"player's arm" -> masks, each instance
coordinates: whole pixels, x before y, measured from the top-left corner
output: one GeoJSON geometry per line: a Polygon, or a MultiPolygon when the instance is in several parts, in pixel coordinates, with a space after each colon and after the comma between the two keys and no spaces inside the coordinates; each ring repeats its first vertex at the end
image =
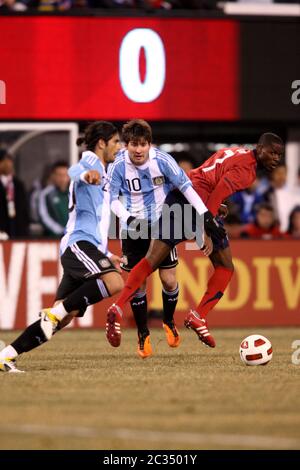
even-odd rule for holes
{"type": "Polygon", "coordinates": [[[164,155],[160,162],[161,167],[172,183],[176,187],[182,192],[187,200],[194,208],[200,216],[203,216],[204,222],[204,228],[206,233],[209,237],[213,236],[218,239],[222,239],[226,236],[226,232],[224,228],[220,226],[206,206],[201,198],[194,189],[190,180],[182,169],[178,165],[176,161],[169,155],[164,155]]]}
{"type": "Polygon", "coordinates": [[[207,202],[207,206],[214,216],[216,215],[223,201],[236,192],[245,189],[251,185],[252,181],[249,177],[249,171],[247,168],[239,167],[234,167],[226,172],[210,195],[207,202]]]}
{"type": "Polygon", "coordinates": [[[158,158],[158,162],[161,170],[171,183],[182,192],[190,204],[193,206],[200,216],[204,214],[208,210],[200,197],[193,188],[190,180],[185,173],[182,168],[180,168],[176,161],[168,154],[164,154],[158,158]]]}
{"type": "Polygon", "coordinates": [[[110,183],[110,199],[111,209],[114,214],[123,222],[127,223],[131,216],[130,212],[126,209],[119,198],[120,193],[122,190],[124,182],[124,177],[123,179],[121,168],[124,163],[121,161],[113,163],[108,174],[108,178],[110,183]]]}
{"type": "Polygon", "coordinates": [[[72,181],[76,182],[83,181],[84,183],[98,185],[101,183],[101,176],[99,172],[93,168],[93,166],[83,158],[80,162],[74,165],[69,168],[68,173],[72,181]]]}

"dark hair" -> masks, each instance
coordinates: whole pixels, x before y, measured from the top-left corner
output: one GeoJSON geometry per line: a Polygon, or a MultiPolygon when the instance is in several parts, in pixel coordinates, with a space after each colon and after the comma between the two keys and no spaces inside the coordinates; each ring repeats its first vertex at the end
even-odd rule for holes
{"type": "Polygon", "coordinates": [[[51,165],[51,172],[53,172],[58,168],[64,167],[67,168],[69,167],[68,163],[64,160],[60,160],[55,162],[51,165]]]}
{"type": "Polygon", "coordinates": [[[300,214],[300,205],[296,205],[298,206],[295,206],[290,214],[289,219],[289,223],[287,233],[292,234],[294,228],[293,225],[293,218],[295,214],[299,212],[300,214]]]}
{"type": "Polygon", "coordinates": [[[84,137],[79,137],[75,143],[79,146],[85,144],[88,150],[94,151],[97,143],[101,138],[107,143],[116,133],[117,135],[118,130],[112,123],[105,121],[97,121],[88,125],[84,132],[84,137]]]}
{"type": "Polygon", "coordinates": [[[145,120],[139,119],[135,119],[128,122],[123,126],[122,131],[122,138],[127,145],[131,141],[138,141],[141,139],[145,139],[148,143],[152,143],[152,130],[149,124],[145,120]]]}
{"type": "Polygon", "coordinates": [[[259,145],[268,146],[274,144],[279,144],[283,146],[284,146],[284,144],[281,138],[277,135],[273,133],[268,132],[261,135],[258,142],[259,145]]]}
{"type": "Polygon", "coordinates": [[[257,219],[258,214],[261,210],[265,210],[273,213],[273,222],[270,228],[271,229],[278,226],[278,221],[276,218],[275,211],[273,207],[270,203],[266,202],[261,202],[263,203],[258,204],[255,209],[255,218],[254,222],[256,226],[259,226],[258,221],[258,217],[257,219]]]}
{"type": "Polygon", "coordinates": [[[263,209],[274,213],[274,209],[272,205],[270,203],[266,202],[263,202],[259,204],[256,207],[256,214],[261,210],[263,209]]]}

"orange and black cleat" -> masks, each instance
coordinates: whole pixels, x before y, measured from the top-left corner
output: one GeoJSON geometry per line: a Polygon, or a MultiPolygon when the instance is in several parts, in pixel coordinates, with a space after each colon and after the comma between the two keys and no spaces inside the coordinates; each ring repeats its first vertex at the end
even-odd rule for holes
{"type": "Polygon", "coordinates": [[[138,333],[138,347],[137,352],[140,357],[144,359],[152,355],[153,353],[151,344],[150,340],[150,336],[148,332],[146,333],[138,333]]]}
{"type": "Polygon", "coordinates": [[[169,321],[171,322],[164,322],[163,325],[166,334],[166,338],[169,346],[174,348],[179,346],[180,342],[180,337],[174,321],[169,321]]]}

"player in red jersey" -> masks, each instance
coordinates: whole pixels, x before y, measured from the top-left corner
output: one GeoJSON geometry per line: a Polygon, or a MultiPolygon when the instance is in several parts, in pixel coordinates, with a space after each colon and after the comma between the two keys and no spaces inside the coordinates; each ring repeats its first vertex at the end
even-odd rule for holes
{"type": "MultiPolygon", "coordinates": [[[[224,214],[224,210],[221,205],[224,200],[237,191],[243,190],[251,186],[255,179],[257,167],[261,166],[270,172],[280,163],[284,150],[284,144],[280,137],[272,133],[265,133],[260,138],[255,150],[250,150],[242,147],[226,148],[219,151],[209,158],[204,164],[190,172],[189,176],[196,191],[213,215],[224,214]]],[[[220,300],[233,275],[234,269],[231,252],[227,236],[220,241],[212,236],[213,248],[210,258],[214,268],[214,272],[208,283],[207,290],[196,308],[188,313],[185,319],[185,326],[194,330],[202,342],[211,347],[215,347],[215,341],[208,329],[206,317],[209,312],[220,300]]],[[[121,338],[121,332],[119,326],[123,314],[122,310],[125,304],[132,296],[137,289],[167,255],[172,248],[182,241],[187,239],[183,236],[179,238],[165,238],[160,231],[158,236],[152,241],[147,255],[132,270],[122,291],[116,302],[109,308],[107,316],[107,340],[114,346],[119,346],[121,338]]],[[[181,194],[173,191],[167,197],[165,203],[170,206],[175,203],[183,206],[188,203],[181,194]]],[[[176,220],[171,220],[176,229],[176,220]]],[[[164,222],[164,211],[160,220],[164,222]]]]}

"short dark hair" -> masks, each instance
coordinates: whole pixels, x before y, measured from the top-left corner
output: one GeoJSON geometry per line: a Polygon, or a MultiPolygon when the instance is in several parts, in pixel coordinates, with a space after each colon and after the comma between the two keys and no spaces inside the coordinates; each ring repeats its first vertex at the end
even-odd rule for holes
{"type": "Polygon", "coordinates": [[[261,145],[268,146],[274,144],[279,144],[283,146],[284,146],[284,144],[281,138],[277,135],[273,133],[269,132],[262,134],[259,139],[258,144],[261,145]]]}
{"type": "Polygon", "coordinates": [[[118,129],[111,122],[103,121],[95,121],[97,122],[90,123],[87,127],[84,132],[84,136],[78,138],[76,143],[79,146],[85,143],[88,150],[94,151],[97,143],[101,138],[107,143],[114,135],[118,133],[118,129]]]}
{"type": "Polygon", "coordinates": [[[144,138],[147,142],[152,143],[152,131],[151,127],[145,120],[139,119],[135,119],[130,121],[129,121],[123,126],[122,131],[122,138],[127,145],[131,141],[137,141],[144,138]]]}
{"type": "Polygon", "coordinates": [[[262,202],[256,206],[256,214],[261,210],[267,210],[267,211],[275,213],[274,207],[269,203],[267,202],[262,202]]]}
{"type": "Polygon", "coordinates": [[[55,162],[51,165],[51,172],[54,172],[57,168],[61,168],[62,167],[67,168],[69,167],[68,163],[64,160],[60,160],[55,162]]]}

